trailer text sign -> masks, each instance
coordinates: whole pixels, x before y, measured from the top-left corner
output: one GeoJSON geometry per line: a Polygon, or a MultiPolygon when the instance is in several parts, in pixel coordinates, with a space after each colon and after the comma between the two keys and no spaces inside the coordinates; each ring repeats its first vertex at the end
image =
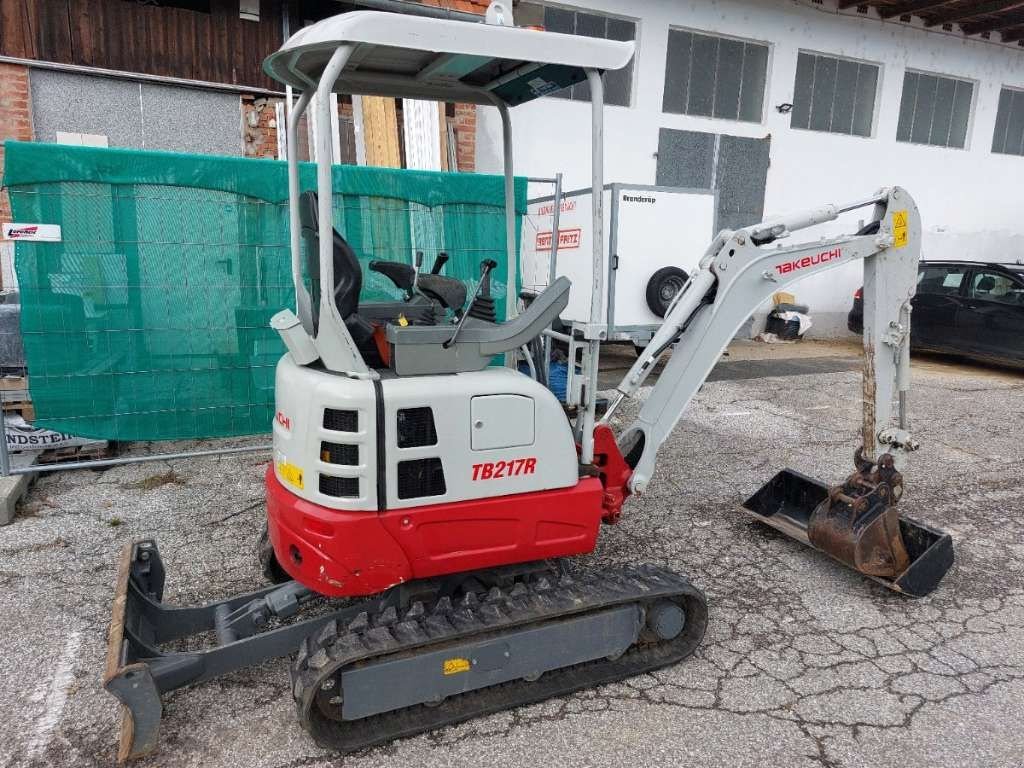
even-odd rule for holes
{"type": "MultiPolygon", "coordinates": [[[[558,249],[561,250],[580,248],[581,232],[580,228],[573,229],[563,230],[559,231],[558,249]]],[[[552,243],[552,232],[538,232],[536,236],[536,251],[550,251],[552,243]]]]}

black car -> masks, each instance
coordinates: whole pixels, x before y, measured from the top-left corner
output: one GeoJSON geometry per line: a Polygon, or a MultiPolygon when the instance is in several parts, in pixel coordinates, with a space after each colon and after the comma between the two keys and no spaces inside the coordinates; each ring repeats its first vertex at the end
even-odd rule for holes
{"type": "MultiPolygon", "coordinates": [[[[911,350],[945,353],[1016,366],[1024,367],[1024,265],[939,261],[921,261],[919,269],[916,295],[912,301],[911,350]]],[[[848,327],[853,333],[863,334],[863,290],[858,288],[848,319],[848,327]]]]}

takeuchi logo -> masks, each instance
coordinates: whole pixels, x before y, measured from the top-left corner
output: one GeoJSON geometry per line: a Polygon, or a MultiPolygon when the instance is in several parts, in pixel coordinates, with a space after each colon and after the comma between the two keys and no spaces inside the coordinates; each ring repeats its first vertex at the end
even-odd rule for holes
{"type": "Polygon", "coordinates": [[[841,258],[842,254],[841,248],[837,248],[821,252],[812,256],[808,256],[798,259],[792,261],[784,262],[776,266],[776,270],[781,274],[787,274],[791,272],[813,266],[830,262],[837,259],[841,258]]]}

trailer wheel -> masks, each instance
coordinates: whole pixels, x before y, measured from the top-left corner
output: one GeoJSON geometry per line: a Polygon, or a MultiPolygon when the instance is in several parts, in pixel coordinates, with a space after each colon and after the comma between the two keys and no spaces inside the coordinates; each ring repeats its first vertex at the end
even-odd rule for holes
{"type": "Polygon", "coordinates": [[[689,275],[682,269],[672,266],[667,266],[656,271],[649,280],[646,289],[646,302],[652,313],[659,317],[664,317],[674,297],[679,293],[689,280],[689,275]]]}

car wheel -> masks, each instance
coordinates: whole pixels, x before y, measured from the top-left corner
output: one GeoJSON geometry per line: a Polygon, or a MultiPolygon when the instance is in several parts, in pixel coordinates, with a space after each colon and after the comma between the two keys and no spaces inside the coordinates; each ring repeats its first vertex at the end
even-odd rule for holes
{"type": "Polygon", "coordinates": [[[672,301],[688,282],[689,276],[685,271],[677,267],[669,266],[657,270],[650,279],[646,288],[646,302],[652,313],[659,317],[664,317],[672,301]]]}

